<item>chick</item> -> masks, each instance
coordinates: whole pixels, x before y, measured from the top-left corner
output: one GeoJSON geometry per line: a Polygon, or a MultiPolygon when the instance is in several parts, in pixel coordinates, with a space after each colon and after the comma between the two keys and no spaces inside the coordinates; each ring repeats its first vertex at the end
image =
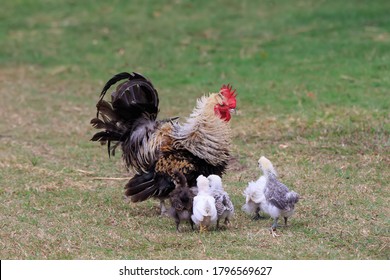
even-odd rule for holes
{"type": "Polygon", "coordinates": [[[256,220],[263,218],[260,214],[261,208],[266,202],[264,194],[264,190],[266,183],[266,178],[265,176],[261,176],[257,181],[252,181],[248,183],[248,185],[243,194],[246,200],[245,204],[242,206],[242,210],[247,213],[250,214],[256,213],[253,219],[256,220]]]}
{"type": "Polygon", "coordinates": [[[215,200],[215,204],[217,212],[217,230],[219,227],[219,221],[223,219],[226,226],[230,224],[230,219],[234,214],[234,206],[230,199],[228,193],[224,189],[222,183],[222,178],[217,175],[210,175],[206,178],[208,178],[210,185],[210,189],[213,196],[215,200]]]}
{"type": "Polygon", "coordinates": [[[191,217],[193,222],[200,227],[200,232],[207,231],[209,227],[217,221],[217,211],[215,205],[215,200],[211,193],[209,186],[209,181],[204,175],[200,175],[197,179],[198,192],[193,201],[193,213],[191,217]]]}
{"type": "Polygon", "coordinates": [[[170,193],[169,201],[171,202],[171,206],[168,211],[168,215],[174,219],[176,224],[176,228],[177,232],[180,232],[179,226],[181,221],[189,221],[192,229],[194,229],[193,225],[193,221],[191,219],[194,195],[188,186],[187,181],[185,177],[182,173],[175,169],[173,176],[174,181],[175,185],[175,189],[170,193]]]}
{"type": "Polygon", "coordinates": [[[277,225],[278,227],[277,221],[280,216],[284,218],[285,225],[287,226],[287,219],[294,214],[295,209],[295,205],[299,199],[299,195],[295,192],[289,190],[287,186],[278,181],[276,172],[271,162],[263,156],[258,160],[259,166],[263,172],[266,179],[266,183],[264,189],[264,194],[266,203],[261,205],[262,210],[270,215],[274,219],[274,223],[271,227],[271,232],[274,237],[277,236],[276,231],[277,225]]]}

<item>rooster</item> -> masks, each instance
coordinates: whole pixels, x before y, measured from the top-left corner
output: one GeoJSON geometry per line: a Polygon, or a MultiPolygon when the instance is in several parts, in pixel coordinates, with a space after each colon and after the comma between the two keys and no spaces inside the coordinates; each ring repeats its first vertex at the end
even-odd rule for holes
{"type": "Polygon", "coordinates": [[[134,172],[134,176],[129,180],[125,187],[125,195],[129,197],[132,202],[141,202],[153,197],[160,200],[161,214],[167,214],[164,201],[175,187],[173,180],[173,170],[177,170],[185,176],[189,186],[195,186],[197,177],[202,174],[206,176],[211,174],[222,175],[226,169],[230,156],[230,150],[231,134],[229,122],[231,118],[231,114],[236,108],[236,94],[230,85],[223,85],[218,93],[212,93],[199,99],[194,110],[184,123],[180,123],[176,118],[157,120],[159,108],[159,97],[157,91],[149,80],[140,74],[123,72],[112,77],[105,85],[100,95],[100,99],[97,104],[97,116],[91,120],[92,127],[102,130],[93,135],[91,141],[98,141],[102,144],[107,144],[108,155],[115,155],[116,148],[120,146],[122,150],[122,156],[127,167],[134,172]],[[104,100],[104,96],[111,86],[122,80],[111,95],[111,102],[104,100]]]}

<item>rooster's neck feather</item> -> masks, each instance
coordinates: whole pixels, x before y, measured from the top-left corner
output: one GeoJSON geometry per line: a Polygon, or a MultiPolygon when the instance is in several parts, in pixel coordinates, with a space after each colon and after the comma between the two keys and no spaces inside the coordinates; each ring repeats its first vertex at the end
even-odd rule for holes
{"type": "Polygon", "coordinates": [[[219,94],[212,94],[209,96],[204,96],[198,100],[197,105],[190,116],[183,125],[177,124],[173,130],[174,147],[179,148],[183,148],[189,151],[196,156],[203,159],[207,162],[214,165],[218,165],[229,160],[229,150],[231,139],[231,133],[229,124],[218,117],[214,112],[214,106],[222,100],[219,94]]]}

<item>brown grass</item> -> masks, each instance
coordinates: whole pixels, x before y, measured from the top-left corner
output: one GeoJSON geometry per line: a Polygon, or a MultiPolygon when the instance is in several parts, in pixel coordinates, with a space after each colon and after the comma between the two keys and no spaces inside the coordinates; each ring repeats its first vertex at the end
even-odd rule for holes
{"type": "Polygon", "coordinates": [[[5,121],[0,125],[1,187],[0,258],[5,259],[250,259],[389,259],[389,197],[388,193],[389,171],[389,150],[388,116],[355,108],[325,108],[320,115],[270,115],[261,110],[241,111],[232,121],[234,137],[233,158],[224,181],[237,209],[232,228],[202,234],[191,232],[188,225],[181,234],[176,233],[173,221],[158,216],[158,202],[152,201],[136,204],[129,203],[123,197],[123,181],[117,180],[128,176],[119,156],[108,160],[105,148],[88,142],[93,130],[89,127],[89,119],[95,114],[93,105],[96,98],[95,88],[90,85],[75,86],[53,79],[49,82],[34,78],[29,67],[1,70],[1,82],[0,95],[4,97],[0,117],[5,121]],[[256,163],[260,155],[265,155],[272,160],[283,181],[302,196],[289,228],[280,228],[281,237],[274,239],[269,234],[270,219],[254,221],[240,210],[244,200],[242,193],[248,182],[260,176],[256,163]]]}

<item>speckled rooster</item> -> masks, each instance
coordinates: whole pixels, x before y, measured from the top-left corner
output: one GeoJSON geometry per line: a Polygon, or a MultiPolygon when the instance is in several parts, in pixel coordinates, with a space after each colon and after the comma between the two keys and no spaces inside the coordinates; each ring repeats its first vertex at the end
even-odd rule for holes
{"type": "Polygon", "coordinates": [[[100,99],[97,104],[97,116],[90,121],[94,128],[102,130],[94,135],[91,140],[107,145],[109,155],[114,155],[116,147],[121,146],[123,158],[128,168],[133,170],[135,174],[125,186],[125,194],[130,197],[132,202],[140,202],[152,197],[160,199],[161,214],[166,212],[164,201],[175,187],[172,177],[174,169],[180,172],[186,177],[189,186],[195,186],[197,177],[201,174],[205,176],[212,174],[221,175],[227,166],[230,154],[231,133],[229,123],[232,111],[236,109],[236,94],[230,85],[223,85],[218,93],[212,93],[199,99],[195,108],[190,116],[181,124],[176,118],[157,120],[159,108],[159,99],[157,91],[149,80],[140,74],[123,72],[116,75],[107,82],[100,95],[100,99]],[[111,102],[104,100],[104,96],[111,86],[122,80],[111,95],[111,102]]]}

